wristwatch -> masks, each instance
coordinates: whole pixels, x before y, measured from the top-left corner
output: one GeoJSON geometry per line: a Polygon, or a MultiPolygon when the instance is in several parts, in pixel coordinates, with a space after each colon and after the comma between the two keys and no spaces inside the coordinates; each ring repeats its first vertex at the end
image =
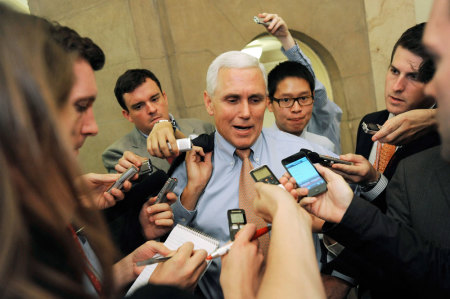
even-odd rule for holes
{"type": "Polygon", "coordinates": [[[158,120],[155,124],[155,125],[162,122],[170,122],[172,124],[172,128],[173,128],[175,134],[176,128],[176,124],[174,119],[170,120],[164,119],[160,119],[162,120],[158,120]]]}
{"type": "Polygon", "coordinates": [[[382,174],[380,173],[378,173],[379,175],[376,181],[368,182],[360,185],[361,187],[361,191],[363,192],[367,192],[373,189],[378,183],[381,178],[382,174]]]}

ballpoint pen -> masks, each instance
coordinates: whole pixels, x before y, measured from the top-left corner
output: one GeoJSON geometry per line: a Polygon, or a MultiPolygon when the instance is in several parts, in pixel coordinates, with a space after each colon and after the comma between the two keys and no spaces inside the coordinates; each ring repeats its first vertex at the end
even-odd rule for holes
{"type": "MultiPolygon", "coordinates": [[[[219,248],[206,258],[206,260],[211,260],[218,257],[225,255],[231,248],[234,242],[229,243],[219,248]]],[[[271,226],[267,226],[257,230],[251,240],[252,241],[256,239],[265,234],[271,230],[271,226]]]]}
{"type": "Polygon", "coordinates": [[[163,262],[171,258],[173,256],[168,256],[164,257],[160,256],[162,257],[155,257],[145,260],[137,262],[136,263],[137,266],[151,265],[152,264],[163,262]]]}

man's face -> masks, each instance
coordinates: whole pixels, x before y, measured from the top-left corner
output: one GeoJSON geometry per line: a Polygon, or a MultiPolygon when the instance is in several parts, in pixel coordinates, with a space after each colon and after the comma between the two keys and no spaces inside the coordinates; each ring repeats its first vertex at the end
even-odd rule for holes
{"type": "Polygon", "coordinates": [[[436,65],[436,71],[432,80],[427,85],[425,90],[426,94],[435,97],[438,104],[437,115],[439,132],[442,140],[442,156],[448,161],[450,161],[450,86],[449,82],[450,74],[450,2],[447,0],[435,0],[429,21],[426,26],[423,41],[426,47],[433,57],[436,65]]]}
{"type": "Polygon", "coordinates": [[[98,127],[95,120],[93,110],[93,104],[97,95],[97,89],[95,77],[93,69],[87,61],[83,59],[77,59],[73,65],[75,81],[70,93],[68,102],[62,109],[60,116],[60,122],[63,126],[64,131],[70,136],[72,146],[76,153],[77,153],[84,143],[85,139],[89,136],[95,136],[98,132],[98,127]]]}
{"type": "MultiPolygon", "coordinates": [[[[277,126],[281,130],[295,135],[300,136],[310,119],[312,114],[313,105],[301,106],[298,102],[294,102],[294,105],[290,108],[282,108],[275,102],[269,102],[268,107],[269,111],[273,112],[275,117],[277,126]]],[[[274,97],[278,99],[287,98],[294,98],[302,96],[309,96],[313,95],[308,83],[305,79],[296,77],[287,77],[278,83],[274,97]]]]}
{"type": "Polygon", "coordinates": [[[204,97],[205,105],[209,114],[214,116],[216,129],[228,142],[237,148],[242,149],[248,148],[254,144],[261,132],[263,124],[263,119],[266,106],[266,87],[263,75],[259,68],[254,67],[250,68],[223,68],[219,70],[217,86],[213,96],[209,96],[205,90],[204,97]]]}
{"type": "Polygon", "coordinates": [[[149,78],[145,78],[147,79],[132,92],[126,93],[123,96],[128,111],[124,110],[122,112],[125,118],[126,118],[131,122],[135,124],[136,128],[145,134],[149,134],[153,128],[154,124],[159,120],[164,119],[169,119],[167,98],[165,93],[161,91],[155,82],[149,78]]]}
{"type": "Polygon", "coordinates": [[[434,99],[425,96],[424,91],[425,84],[419,81],[418,80],[418,73],[422,58],[400,46],[398,46],[394,54],[393,59],[386,76],[385,85],[385,101],[387,110],[395,115],[414,109],[424,108],[428,108],[432,106],[434,102],[434,99]]]}

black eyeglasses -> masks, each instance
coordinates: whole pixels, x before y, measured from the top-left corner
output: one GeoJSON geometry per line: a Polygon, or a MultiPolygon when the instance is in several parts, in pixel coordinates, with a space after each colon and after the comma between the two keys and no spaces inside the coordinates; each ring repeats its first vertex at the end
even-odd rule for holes
{"type": "Polygon", "coordinates": [[[273,97],[272,96],[272,100],[277,102],[281,108],[291,108],[294,104],[296,102],[301,106],[307,106],[311,105],[314,101],[314,96],[310,95],[308,96],[303,96],[292,98],[284,98],[280,99],[273,97]]]}

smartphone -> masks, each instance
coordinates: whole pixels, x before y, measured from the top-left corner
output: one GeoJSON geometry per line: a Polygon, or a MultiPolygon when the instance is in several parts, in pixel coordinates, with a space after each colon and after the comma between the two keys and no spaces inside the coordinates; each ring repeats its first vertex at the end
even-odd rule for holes
{"type": "Polygon", "coordinates": [[[172,192],[177,184],[177,179],[175,178],[169,178],[166,182],[163,187],[158,194],[156,199],[155,204],[159,203],[163,203],[167,202],[167,193],[172,192]]]}
{"type": "Polygon", "coordinates": [[[273,173],[272,172],[267,165],[263,165],[250,171],[250,174],[255,181],[256,182],[261,182],[270,184],[279,185],[280,183],[273,173]]]}
{"type": "Polygon", "coordinates": [[[246,221],[245,210],[241,209],[231,209],[227,212],[229,228],[230,236],[231,241],[234,241],[236,233],[247,223],[246,221]]]}
{"type": "Polygon", "coordinates": [[[153,171],[152,165],[150,160],[147,160],[143,161],[139,171],[139,176],[144,175],[153,171]]]}
{"type": "Polygon", "coordinates": [[[361,126],[363,131],[367,134],[374,134],[381,129],[382,126],[378,124],[370,123],[368,123],[362,122],[361,126]]]}
{"type": "Polygon", "coordinates": [[[107,191],[109,193],[114,188],[121,189],[125,181],[129,180],[130,179],[139,171],[137,167],[133,165],[131,167],[127,169],[107,191]]]}
{"type": "Polygon", "coordinates": [[[260,18],[256,16],[254,16],[253,19],[256,24],[260,24],[265,26],[269,26],[270,24],[270,22],[265,22],[264,21],[263,22],[264,18],[260,18]]]}
{"type": "Polygon", "coordinates": [[[336,163],[350,165],[354,164],[353,163],[348,161],[343,160],[329,156],[323,155],[321,155],[308,149],[301,148],[300,152],[304,152],[312,163],[319,163],[324,166],[329,167],[333,164],[336,163]]]}
{"type": "Polygon", "coordinates": [[[308,196],[315,196],[326,191],[327,189],[327,183],[323,178],[318,172],[307,156],[304,152],[300,152],[281,160],[282,164],[290,174],[296,181],[298,186],[309,189],[308,196]]]}

